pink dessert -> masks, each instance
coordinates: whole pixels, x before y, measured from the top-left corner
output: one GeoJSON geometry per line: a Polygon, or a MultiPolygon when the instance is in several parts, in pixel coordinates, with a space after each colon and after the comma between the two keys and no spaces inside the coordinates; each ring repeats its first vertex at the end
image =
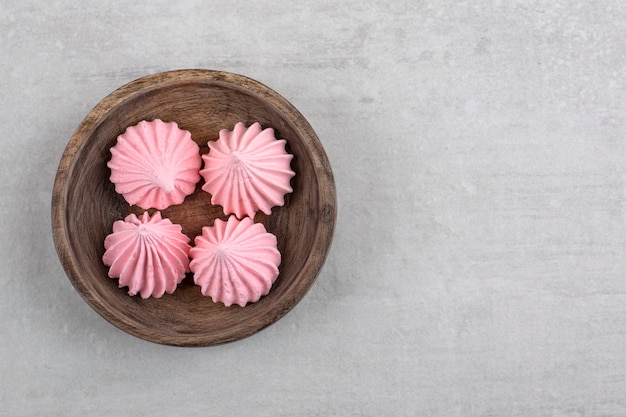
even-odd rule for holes
{"type": "Polygon", "coordinates": [[[272,207],[284,205],[284,195],[293,191],[289,181],[296,173],[289,168],[293,156],[285,151],[286,140],[276,140],[273,128],[262,129],[259,123],[254,123],[248,128],[241,122],[236,124],[232,132],[224,129],[219,132],[219,140],[208,143],[209,153],[202,156],[204,167],[200,172],[206,182],[201,188],[211,194],[211,203],[222,206],[225,214],[233,213],[239,218],[246,216],[253,217],[259,210],[268,215],[271,214],[272,207]]]}
{"type": "Polygon", "coordinates": [[[249,303],[258,301],[261,296],[268,294],[279,273],[278,267],[281,261],[281,255],[277,248],[277,238],[272,234],[267,232],[262,223],[255,223],[248,216],[239,221],[235,216],[230,216],[227,221],[216,219],[212,227],[202,227],[202,235],[195,237],[195,245],[190,252],[191,259],[190,266],[196,284],[201,286],[202,295],[211,297],[214,302],[222,302],[226,307],[236,304],[242,307],[249,303]]]}
{"type": "Polygon", "coordinates": [[[182,226],[173,223],[168,219],[162,219],[160,212],[155,212],[152,217],[145,211],[139,218],[134,214],[128,215],[125,219],[114,222],[113,227],[113,233],[107,236],[104,241],[105,251],[102,259],[105,265],[110,266],[108,274],[110,278],[119,278],[119,287],[129,286],[128,294],[132,296],[139,293],[143,299],[150,297],[159,298],[166,292],[171,294],[189,271],[189,261],[190,239],[182,233],[182,226]]]}
{"type": "Polygon", "coordinates": [[[116,191],[124,196],[125,200],[131,205],[135,204],[144,209],[153,208],[161,210],[171,205],[182,203],[186,196],[194,192],[196,183],[200,180],[199,170],[202,162],[199,152],[199,146],[192,140],[190,132],[179,128],[175,122],[168,123],[156,119],[152,121],[141,121],[137,125],[128,127],[124,133],[118,136],[116,145],[111,148],[112,159],[106,164],[111,170],[110,180],[115,184],[116,191]]]}

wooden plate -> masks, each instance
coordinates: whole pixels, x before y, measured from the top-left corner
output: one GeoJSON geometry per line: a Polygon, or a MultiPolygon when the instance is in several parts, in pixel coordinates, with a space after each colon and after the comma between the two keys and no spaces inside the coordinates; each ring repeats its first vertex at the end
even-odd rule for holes
{"type": "MultiPolygon", "coordinates": [[[[87,303],[104,318],[122,330],[152,342],[182,346],[207,346],[233,341],[250,335],[280,319],[301,299],[313,283],[328,253],[336,219],[336,194],[330,164],[319,140],[308,122],[288,101],[261,83],[240,75],[208,70],[179,70],[147,76],[124,85],[101,101],[84,119],[71,138],[62,156],[54,184],[52,204],[53,236],[60,260],[72,284],[87,303]],[[189,274],[174,293],[158,299],[144,299],[127,295],[127,288],[118,288],[118,280],[109,278],[102,260],[104,239],[111,232],[113,222],[132,212],[140,213],[141,209],[131,207],[115,192],[106,163],[110,158],[109,150],[128,126],[155,118],[177,122],[182,129],[189,130],[203,153],[208,152],[207,141],[217,140],[219,129],[230,129],[239,121],[249,125],[257,120],[264,127],[274,127],[277,137],[287,139],[287,150],[293,154],[292,169],[297,173],[292,182],[294,192],[286,196],[286,205],[273,210],[271,216],[257,215],[255,221],[263,222],[269,231],[276,234],[282,257],[279,276],[268,295],[243,308],[214,303],[209,297],[203,297],[189,274]]],[[[215,218],[225,218],[220,207],[211,205],[209,194],[201,190],[202,180],[183,204],[162,211],[162,215],[183,226],[183,231],[192,239],[200,233],[202,226],[211,226],[215,218]]]]}

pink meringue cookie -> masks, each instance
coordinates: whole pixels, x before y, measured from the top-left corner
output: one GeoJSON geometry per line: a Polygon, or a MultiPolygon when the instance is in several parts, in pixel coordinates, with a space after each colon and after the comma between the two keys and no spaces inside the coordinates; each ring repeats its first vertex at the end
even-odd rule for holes
{"type": "Polygon", "coordinates": [[[248,216],[239,221],[235,216],[230,216],[226,222],[216,218],[213,227],[203,226],[202,235],[195,237],[195,245],[190,252],[190,268],[194,275],[194,282],[201,287],[201,293],[212,298],[214,302],[222,302],[227,308],[234,303],[242,307],[249,303],[258,301],[261,296],[268,294],[279,273],[278,267],[281,261],[281,255],[277,248],[277,238],[272,234],[267,232],[262,223],[255,223],[248,216]]]}
{"type": "Polygon", "coordinates": [[[293,156],[285,151],[286,140],[276,140],[273,128],[262,129],[260,123],[254,123],[248,128],[241,122],[235,125],[232,131],[224,129],[219,132],[219,140],[208,143],[209,153],[202,156],[204,167],[200,172],[205,181],[202,189],[211,194],[211,203],[222,206],[226,215],[233,213],[239,218],[246,216],[253,217],[259,210],[268,215],[271,214],[272,207],[284,205],[284,195],[293,191],[289,181],[296,173],[289,167],[293,156]]]}
{"type": "Polygon", "coordinates": [[[131,205],[135,204],[144,209],[155,208],[161,210],[171,205],[182,203],[186,196],[193,193],[200,178],[199,171],[202,162],[199,151],[199,146],[192,140],[190,132],[179,128],[175,122],[168,123],[156,119],[152,121],[141,121],[137,125],[128,127],[124,133],[118,136],[116,145],[111,148],[112,159],[106,164],[111,170],[110,180],[115,184],[116,191],[124,196],[125,200],[131,205]]]}
{"type": "Polygon", "coordinates": [[[125,219],[114,222],[113,227],[113,233],[108,235],[104,240],[105,252],[102,259],[105,265],[110,267],[108,274],[110,278],[119,278],[119,287],[129,286],[128,294],[133,296],[139,293],[143,299],[150,297],[159,298],[166,292],[171,294],[189,271],[189,237],[182,233],[182,226],[173,223],[168,219],[163,219],[160,212],[155,212],[152,217],[145,211],[139,218],[134,214],[128,215],[125,219]]]}

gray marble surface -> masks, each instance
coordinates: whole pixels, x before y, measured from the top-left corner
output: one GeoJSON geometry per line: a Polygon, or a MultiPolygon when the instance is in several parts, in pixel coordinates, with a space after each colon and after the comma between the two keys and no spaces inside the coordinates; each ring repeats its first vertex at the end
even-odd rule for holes
{"type": "Polygon", "coordinates": [[[626,234],[626,6],[621,0],[609,1],[310,1],[296,6],[292,1],[70,1],[1,0],[0,12],[0,145],[0,387],[0,416],[171,416],[175,415],[338,416],[626,416],[626,234]],[[265,83],[287,98],[305,115],[320,137],[334,169],[339,201],[338,221],[332,251],[312,290],[285,318],[250,338],[218,347],[189,349],[161,346],[132,337],[103,320],[75,292],[57,259],[50,228],[51,191],[58,162],[71,134],[92,107],[115,88],[146,74],[180,68],[209,68],[244,74],[265,83]]]}

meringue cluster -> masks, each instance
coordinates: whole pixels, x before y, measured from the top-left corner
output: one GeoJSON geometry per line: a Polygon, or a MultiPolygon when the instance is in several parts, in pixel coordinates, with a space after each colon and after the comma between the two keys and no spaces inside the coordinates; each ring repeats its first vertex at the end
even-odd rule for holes
{"type": "Polygon", "coordinates": [[[290,182],[295,173],[290,167],[293,156],[285,150],[286,141],[276,139],[273,128],[262,129],[258,122],[246,127],[241,121],[231,130],[220,130],[218,141],[208,142],[209,154],[200,155],[199,147],[188,131],[179,128],[176,122],[142,121],[118,136],[116,145],[110,149],[112,157],[108,164],[115,189],[130,204],[141,208],[162,210],[172,205],[183,203],[186,196],[193,193],[201,176],[205,182],[201,189],[211,194],[211,203],[222,206],[228,220],[216,219],[212,227],[203,226],[201,235],[194,237],[194,248],[180,226],[165,218],[157,210],[152,216],[146,211],[140,217],[133,214],[113,223],[113,232],[105,238],[103,263],[109,267],[109,278],[119,278],[119,287],[128,287],[128,295],[159,298],[165,293],[172,294],[188,272],[192,272],[202,294],[226,305],[239,304],[241,308],[267,294],[278,276],[281,259],[276,237],[252,219],[258,211],[270,215],[272,207],[284,205],[284,195],[293,191],[290,182]]]}

